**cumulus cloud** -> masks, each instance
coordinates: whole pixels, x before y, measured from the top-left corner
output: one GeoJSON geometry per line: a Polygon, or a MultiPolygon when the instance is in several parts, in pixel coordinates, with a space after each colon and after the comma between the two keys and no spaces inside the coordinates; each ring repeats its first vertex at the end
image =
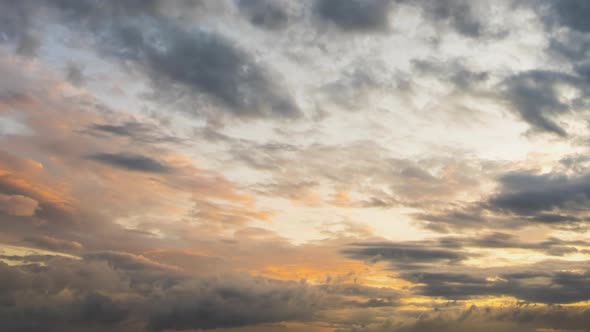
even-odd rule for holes
{"type": "Polygon", "coordinates": [[[81,260],[47,256],[43,266],[31,264],[10,266],[0,262],[1,294],[15,300],[16,305],[5,303],[0,304],[1,328],[17,331],[32,329],[44,329],[48,331],[89,331],[108,328],[117,331],[212,329],[227,327],[237,327],[285,321],[309,321],[320,310],[347,303],[345,297],[353,294],[356,298],[387,297],[394,299],[397,293],[382,289],[353,285],[312,286],[304,282],[280,281],[241,274],[234,274],[216,278],[191,276],[177,270],[164,269],[156,263],[144,257],[125,253],[110,252],[87,254],[81,260]]]}
{"type": "Polygon", "coordinates": [[[467,308],[460,306],[456,308],[438,307],[422,314],[418,317],[411,317],[402,322],[391,319],[361,327],[336,329],[337,332],[415,332],[428,331],[457,332],[526,332],[549,331],[586,331],[585,325],[588,321],[588,311],[581,309],[572,309],[558,306],[532,307],[515,305],[504,308],[497,308],[473,305],[467,308]]]}

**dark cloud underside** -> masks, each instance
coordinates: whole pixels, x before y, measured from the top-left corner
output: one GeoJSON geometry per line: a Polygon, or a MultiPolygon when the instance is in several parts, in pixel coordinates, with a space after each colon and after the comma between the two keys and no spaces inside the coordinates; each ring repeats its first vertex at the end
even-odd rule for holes
{"type": "Polygon", "coordinates": [[[152,158],[140,155],[128,153],[98,153],[88,156],[87,158],[98,162],[119,168],[127,169],[129,170],[156,173],[167,173],[172,171],[172,168],[152,158]]]}
{"type": "Polygon", "coordinates": [[[285,28],[289,21],[289,15],[283,5],[285,4],[275,0],[238,0],[238,5],[250,22],[256,26],[263,28],[272,30],[285,28]]]}
{"type": "Polygon", "coordinates": [[[388,18],[390,5],[391,1],[387,0],[369,0],[365,1],[359,0],[340,1],[336,0],[318,0],[316,6],[316,11],[321,18],[333,24],[344,31],[377,31],[385,29],[389,26],[388,18]]]}

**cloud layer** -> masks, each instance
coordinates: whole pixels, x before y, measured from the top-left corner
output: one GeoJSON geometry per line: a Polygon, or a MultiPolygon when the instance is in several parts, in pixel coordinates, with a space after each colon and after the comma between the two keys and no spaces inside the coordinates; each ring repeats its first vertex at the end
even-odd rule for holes
{"type": "Polygon", "coordinates": [[[493,331],[588,331],[590,240],[587,227],[590,195],[589,123],[590,41],[589,7],[585,1],[347,0],[184,0],[180,1],[0,0],[0,331],[310,331],[314,332],[493,331]]]}

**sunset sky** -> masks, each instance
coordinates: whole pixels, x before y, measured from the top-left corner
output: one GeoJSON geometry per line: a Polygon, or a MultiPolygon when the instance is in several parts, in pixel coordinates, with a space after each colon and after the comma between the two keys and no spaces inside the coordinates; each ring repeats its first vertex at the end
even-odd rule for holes
{"type": "Polygon", "coordinates": [[[590,332],[590,0],[0,0],[0,332],[198,331],[247,332],[590,332]]]}

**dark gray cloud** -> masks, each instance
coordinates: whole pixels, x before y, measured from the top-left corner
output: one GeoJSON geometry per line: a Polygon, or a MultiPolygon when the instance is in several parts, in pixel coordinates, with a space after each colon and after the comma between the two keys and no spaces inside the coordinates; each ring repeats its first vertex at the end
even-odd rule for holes
{"type": "Polygon", "coordinates": [[[536,251],[552,256],[562,256],[578,252],[577,247],[587,248],[590,244],[583,241],[567,241],[552,237],[540,242],[527,242],[522,239],[510,234],[498,232],[491,233],[476,237],[456,237],[450,236],[441,238],[436,241],[437,245],[443,248],[452,248],[456,250],[467,248],[511,249],[518,249],[536,251]]]}
{"type": "Polygon", "coordinates": [[[472,305],[467,308],[459,302],[453,306],[448,304],[437,306],[431,310],[423,312],[401,322],[397,319],[385,319],[379,322],[351,328],[344,327],[336,329],[335,332],[420,332],[429,331],[452,332],[528,332],[551,331],[578,331],[582,332],[589,331],[587,327],[590,322],[589,312],[584,308],[574,308],[554,305],[540,306],[531,306],[524,304],[517,304],[503,307],[483,306],[472,305]]]}
{"type": "MultiPolygon", "coordinates": [[[[490,217],[483,214],[484,210],[477,204],[470,204],[467,206],[459,206],[452,208],[444,209],[441,211],[433,211],[417,213],[413,216],[418,220],[424,222],[424,227],[437,232],[445,233],[449,233],[451,229],[482,227],[488,226],[490,217]]],[[[495,227],[500,228],[505,225],[496,221],[495,227]]]]}
{"type": "Polygon", "coordinates": [[[524,273],[511,273],[495,275],[491,273],[479,273],[425,272],[414,272],[402,273],[403,278],[422,285],[417,287],[420,293],[427,296],[444,297],[450,299],[464,299],[482,296],[512,296],[522,300],[530,302],[551,304],[562,303],[574,303],[590,299],[590,288],[587,283],[590,279],[588,272],[550,272],[544,271],[524,273]]]}
{"type": "Polygon", "coordinates": [[[558,72],[533,70],[514,75],[508,78],[502,83],[502,88],[506,99],[510,104],[515,112],[534,128],[538,130],[555,134],[564,137],[568,134],[560,125],[555,122],[554,117],[571,111],[582,105],[586,94],[584,90],[586,89],[582,83],[577,77],[558,72]],[[582,92],[582,97],[572,101],[564,100],[558,88],[560,86],[568,86],[582,92]]]}
{"type": "Polygon", "coordinates": [[[529,226],[535,223],[541,223],[551,227],[582,231],[586,230],[585,223],[588,219],[588,203],[590,199],[590,176],[584,165],[575,166],[582,160],[565,160],[561,163],[571,171],[557,169],[552,172],[542,173],[526,170],[510,172],[499,176],[497,180],[498,185],[497,191],[481,201],[462,205],[458,204],[451,208],[420,213],[413,215],[419,220],[424,221],[427,228],[441,232],[448,232],[452,229],[478,228],[501,229],[529,226]]]}
{"type": "MultiPolygon", "coordinates": [[[[201,6],[200,2],[185,1],[172,4],[160,1],[133,1],[118,3],[89,1],[49,0],[37,5],[55,13],[59,24],[87,35],[100,51],[116,58],[127,64],[133,64],[149,78],[153,86],[153,97],[164,103],[176,103],[180,100],[190,99],[182,108],[188,113],[200,116],[214,116],[203,112],[211,104],[219,106],[215,112],[246,118],[296,118],[301,116],[301,111],[289,92],[284,88],[280,77],[235,42],[217,33],[188,27],[180,20],[168,15],[169,12],[190,11],[201,6]],[[196,109],[195,101],[200,101],[196,109]]],[[[11,10],[6,16],[12,16],[2,29],[8,37],[27,30],[31,24],[19,22],[25,18],[37,20],[45,19],[30,8],[36,6],[1,4],[11,10]]],[[[19,37],[22,41],[22,51],[29,50],[33,44],[24,37],[19,37]]],[[[243,5],[255,11],[259,6],[253,3],[243,5]]],[[[274,16],[280,11],[275,9],[274,16]]]]}
{"type": "MultiPolygon", "coordinates": [[[[90,23],[95,24],[97,20],[103,19],[109,16],[114,17],[121,17],[137,15],[161,15],[164,4],[164,1],[158,0],[133,0],[121,2],[99,2],[91,0],[46,0],[45,2],[48,6],[52,6],[60,10],[61,14],[67,18],[73,20],[86,20],[90,23]]],[[[188,2],[179,2],[183,5],[188,2]]]]}
{"type": "Polygon", "coordinates": [[[194,328],[209,329],[224,327],[233,327],[275,322],[296,320],[300,321],[310,320],[318,305],[313,290],[304,285],[294,282],[277,282],[259,278],[249,279],[244,279],[227,282],[212,281],[209,285],[200,283],[185,285],[181,287],[171,287],[159,301],[158,308],[155,313],[150,316],[148,327],[157,331],[166,329],[181,330],[194,328]]]}
{"type": "Polygon", "coordinates": [[[251,23],[262,28],[273,30],[285,28],[289,22],[289,15],[281,2],[265,0],[238,0],[238,6],[251,23]]]}
{"type": "Polygon", "coordinates": [[[325,308],[376,307],[395,305],[399,295],[396,291],[353,284],[331,284],[312,286],[304,282],[282,281],[236,274],[213,278],[188,275],[179,270],[168,268],[143,256],[117,252],[98,252],[85,254],[80,260],[54,256],[38,257],[20,257],[26,264],[10,266],[0,261],[0,329],[8,331],[146,331],[193,330],[238,327],[285,321],[307,322],[325,308]]]}
{"type": "Polygon", "coordinates": [[[466,260],[470,258],[478,257],[479,255],[469,251],[469,249],[519,249],[543,253],[550,256],[562,256],[577,253],[579,248],[588,248],[590,243],[583,241],[568,241],[553,237],[537,242],[527,242],[522,239],[510,234],[498,232],[494,232],[475,237],[446,236],[431,240],[400,242],[377,242],[355,243],[342,250],[342,254],[354,259],[375,262],[388,262],[393,270],[401,269],[417,269],[428,268],[434,265],[447,265],[458,266],[466,260]]]}
{"type": "Polygon", "coordinates": [[[551,14],[545,18],[551,22],[549,23],[554,23],[582,32],[590,32],[590,24],[587,19],[588,15],[590,15],[590,5],[587,1],[581,0],[564,0],[560,1],[544,1],[549,10],[548,14],[551,14]]]}
{"type": "Polygon", "coordinates": [[[425,18],[435,23],[443,22],[447,24],[460,34],[468,37],[475,38],[482,37],[485,31],[483,23],[483,18],[479,17],[473,8],[476,1],[460,0],[421,0],[415,1],[401,0],[397,0],[397,2],[416,6],[420,7],[425,18]]]}
{"type": "Polygon", "coordinates": [[[349,258],[375,262],[386,262],[390,264],[390,268],[399,277],[415,284],[413,291],[428,297],[440,297],[452,300],[467,300],[479,297],[511,296],[523,301],[548,304],[573,303],[590,299],[590,288],[586,285],[590,278],[590,273],[585,267],[585,261],[575,265],[567,261],[544,261],[537,264],[490,268],[478,268],[463,263],[466,259],[478,257],[471,249],[516,249],[542,253],[549,256],[562,256],[588,250],[589,243],[582,241],[569,241],[552,237],[540,242],[528,242],[509,234],[496,232],[476,237],[464,237],[450,236],[430,240],[407,242],[357,243],[342,251],[349,258]]]}
{"type": "Polygon", "coordinates": [[[584,86],[584,92],[582,97],[587,99],[588,93],[589,72],[588,69],[588,56],[590,53],[590,24],[586,18],[590,12],[590,5],[585,1],[574,0],[556,1],[545,0],[532,2],[533,8],[545,24],[549,44],[547,48],[547,53],[551,58],[560,63],[562,68],[569,71],[574,76],[580,80],[580,84],[584,86]]]}
{"type": "MultiPolygon", "coordinates": [[[[588,56],[590,52],[590,24],[586,18],[590,12],[590,6],[587,1],[571,0],[563,1],[532,1],[532,6],[545,24],[549,44],[547,48],[547,54],[571,75],[571,77],[556,78],[566,85],[573,86],[578,90],[580,97],[566,104],[555,100],[556,93],[550,89],[544,88],[544,96],[538,96],[545,99],[535,106],[542,110],[543,106],[538,104],[545,103],[557,112],[572,110],[584,110],[587,106],[586,100],[590,92],[588,88],[589,77],[588,64],[588,56]]],[[[547,128],[556,133],[560,131],[550,123],[541,123],[543,127],[547,128]]],[[[549,85],[553,79],[545,78],[549,85]]],[[[536,103],[532,102],[528,105],[532,106],[536,103]]],[[[565,132],[560,133],[563,136],[565,132]]]]}
{"type": "MultiPolygon", "coordinates": [[[[123,275],[100,262],[88,262],[55,257],[45,260],[44,265],[35,264],[10,266],[0,262],[0,274],[4,285],[0,289],[0,296],[3,300],[0,306],[0,328],[9,331],[90,331],[106,330],[121,331],[117,326],[129,320],[132,306],[137,303],[131,298],[114,298],[113,293],[125,294],[129,289],[123,275]],[[72,292],[71,296],[60,298],[59,293],[72,292]]],[[[128,324],[130,330],[140,330],[132,324],[128,324]]]]}
{"type": "Polygon", "coordinates": [[[78,65],[74,63],[71,62],[67,65],[66,70],[66,76],[67,80],[73,84],[78,86],[83,84],[85,81],[85,76],[82,68],[78,65]]]}
{"type": "Polygon", "coordinates": [[[155,173],[166,173],[171,172],[173,168],[154,159],[142,155],[127,153],[99,153],[87,156],[88,159],[119,168],[128,169],[128,170],[155,173]]]}
{"type": "MultiPolygon", "coordinates": [[[[441,255],[428,253],[428,264],[420,264],[426,261],[422,252],[413,264],[403,264],[411,261],[412,253],[399,259],[400,255],[396,253],[390,260],[382,259],[391,262],[401,262],[391,268],[402,278],[415,284],[413,290],[421,295],[446,298],[450,300],[466,300],[484,296],[511,296],[524,301],[538,303],[554,304],[561,303],[574,303],[590,299],[590,288],[586,286],[590,278],[588,271],[582,272],[553,271],[549,265],[545,268],[542,263],[530,266],[520,266],[509,271],[504,268],[475,269],[442,261],[436,257],[441,255]]],[[[386,255],[388,250],[382,250],[386,255]]]]}
{"type": "Polygon", "coordinates": [[[91,125],[85,130],[83,132],[95,135],[102,135],[104,134],[114,136],[125,137],[131,140],[144,143],[178,143],[182,142],[182,139],[169,134],[164,133],[161,127],[151,124],[132,121],[120,123],[95,123],[91,125]]]}
{"type": "Polygon", "coordinates": [[[546,261],[531,265],[491,268],[476,268],[462,263],[469,258],[486,259],[470,249],[516,249],[542,253],[549,256],[562,256],[587,250],[590,243],[583,241],[569,241],[551,237],[541,242],[528,242],[507,233],[491,233],[476,237],[461,237],[451,236],[430,240],[407,242],[356,243],[341,252],[349,258],[375,262],[386,262],[390,264],[389,268],[402,278],[415,284],[414,291],[426,296],[446,298],[452,300],[464,300],[484,296],[511,296],[524,301],[550,304],[561,303],[573,303],[590,299],[590,288],[584,284],[590,279],[590,274],[584,267],[584,262],[580,263],[579,268],[566,261],[546,261]],[[562,270],[568,265],[569,272],[562,270]]]}
{"type": "Polygon", "coordinates": [[[320,18],[334,25],[343,31],[354,32],[370,32],[386,30],[389,26],[388,18],[391,1],[387,0],[318,0],[315,6],[315,10],[320,18]]]}
{"type": "Polygon", "coordinates": [[[20,37],[16,46],[16,53],[21,55],[28,56],[36,56],[41,46],[41,42],[40,42],[39,38],[31,33],[27,33],[20,37]]]}
{"type": "Polygon", "coordinates": [[[549,44],[547,50],[548,54],[557,59],[563,61],[568,67],[577,62],[586,60],[590,51],[590,34],[571,30],[563,33],[553,35],[549,40],[549,44]]]}
{"type": "MultiPolygon", "coordinates": [[[[230,114],[241,117],[297,118],[301,115],[299,108],[288,92],[282,88],[279,78],[272,74],[248,53],[223,36],[210,32],[190,31],[170,21],[156,21],[148,19],[125,23],[112,30],[108,37],[101,41],[104,46],[104,51],[126,61],[131,60],[145,70],[154,84],[155,96],[165,99],[182,98],[187,92],[210,97],[213,102],[221,104],[230,114]],[[148,35],[150,25],[158,28],[148,35]]],[[[191,109],[187,112],[195,112],[191,109]]]]}
{"type": "Polygon", "coordinates": [[[523,249],[543,252],[548,255],[555,256],[562,256],[578,252],[578,250],[575,246],[587,247],[590,244],[582,241],[567,241],[556,238],[550,238],[541,242],[525,242],[517,237],[509,234],[496,232],[492,234],[472,239],[466,239],[463,245],[474,247],[511,249],[523,249]]]}
{"type": "Polygon", "coordinates": [[[22,1],[16,2],[8,0],[2,0],[0,3],[0,42],[14,43],[16,52],[23,55],[34,55],[40,45],[39,40],[35,37],[34,16],[37,11],[34,3],[30,1],[22,1]]]}
{"type": "Polygon", "coordinates": [[[557,59],[563,61],[566,66],[574,65],[578,62],[582,62],[586,60],[590,51],[590,34],[571,30],[569,31],[563,31],[559,34],[555,34],[549,39],[548,54],[557,59]]]}
{"type": "Polygon", "coordinates": [[[444,263],[455,264],[466,259],[470,256],[461,250],[436,247],[435,243],[417,242],[418,243],[406,242],[397,243],[393,242],[384,242],[382,243],[359,243],[351,245],[351,247],[342,251],[342,253],[351,258],[376,262],[381,261],[387,262],[395,266],[407,266],[411,265],[420,266],[421,264],[444,263]]]}
{"type": "MultiPolygon", "coordinates": [[[[321,19],[334,25],[344,31],[378,31],[386,30],[390,25],[388,18],[393,3],[416,5],[421,8],[426,18],[435,22],[445,22],[461,34],[472,37],[478,37],[483,34],[484,28],[472,2],[463,0],[422,0],[418,1],[394,0],[317,0],[313,6],[313,12],[321,19]]],[[[52,0],[48,2],[57,7],[70,19],[81,19],[92,25],[96,25],[98,20],[105,17],[119,17],[139,15],[153,16],[163,18],[172,6],[179,12],[200,8],[204,9],[208,6],[206,1],[183,1],[172,4],[168,2],[159,0],[141,1],[131,1],[123,3],[103,4],[99,6],[88,0],[77,1],[61,0],[52,0]]],[[[237,0],[238,7],[254,25],[269,29],[279,29],[285,27],[289,20],[289,15],[286,7],[279,2],[263,0],[237,0]]]]}
{"type": "Polygon", "coordinates": [[[448,63],[441,62],[434,59],[417,59],[412,61],[413,68],[419,73],[420,73],[434,77],[442,81],[451,81],[457,90],[464,92],[469,90],[473,90],[479,85],[487,81],[490,77],[490,73],[482,71],[474,71],[468,68],[462,61],[458,60],[448,63]]]}
{"type": "Polygon", "coordinates": [[[527,172],[514,172],[502,176],[499,180],[501,186],[500,192],[487,202],[488,209],[495,211],[499,210],[518,215],[537,218],[543,223],[577,221],[577,217],[566,215],[570,213],[578,214],[585,212],[590,196],[590,176],[584,174],[576,176],[570,176],[559,173],[536,174],[527,172]]]}

